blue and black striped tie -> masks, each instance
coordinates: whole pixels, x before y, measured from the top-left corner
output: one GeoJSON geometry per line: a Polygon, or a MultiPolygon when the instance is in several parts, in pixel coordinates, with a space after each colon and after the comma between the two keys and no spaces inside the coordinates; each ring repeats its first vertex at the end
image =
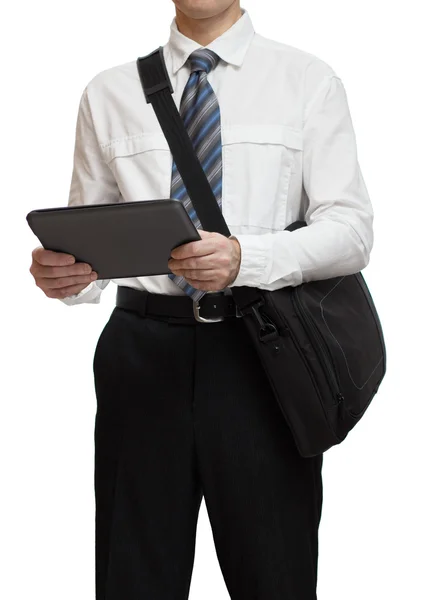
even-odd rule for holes
{"type": "MultiPolygon", "coordinates": [[[[205,47],[192,52],[187,60],[191,69],[191,73],[182,95],[180,106],[180,114],[190,137],[199,160],[214,193],[219,206],[222,210],[222,153],[220,111],[217,98],[207,78],[207,74],[217,65],[220,59],[217,54],[205,47]]],[[[171,190],[170,197],[181,201],[197,229],[203,229],[179,173],[176,165],[173,159],[171,190]]],[[[172,273],[167,275],[189,296],[198,301],[206,292],[192,287],[183,276],[177,276],[172,273]]]]}

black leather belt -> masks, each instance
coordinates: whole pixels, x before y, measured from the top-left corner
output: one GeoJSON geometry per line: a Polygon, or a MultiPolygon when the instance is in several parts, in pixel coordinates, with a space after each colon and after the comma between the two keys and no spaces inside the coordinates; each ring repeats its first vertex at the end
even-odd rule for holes
{"type": "Polygon", "coordinates": [[[186,295],[177,295],[155,294],[125,286],[118,286],[116,298],[116,306],[124,309],[133,311],[143,317],[147,315],[153,315],[171,320],[181,320],[193,323],[210,323],[222,321],[226,318],[238,318],[242,316],[237,307],[231,294],[223,292],[210,292],[204,295],[198,302],[186,295]]]}

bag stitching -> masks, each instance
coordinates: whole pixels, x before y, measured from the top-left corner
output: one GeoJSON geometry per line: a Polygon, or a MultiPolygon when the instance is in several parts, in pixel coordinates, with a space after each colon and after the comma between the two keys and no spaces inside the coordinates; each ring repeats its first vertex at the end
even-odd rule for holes
{"type": "Polygon", "coordinates": [[[330,293],[342,282],[345,277],[344,275],[325,295],[321,300],[319,304],[321,309],[321,315],[327,329],[332,337],[339,347],[344,358],[347,369],[350,379],[352,383],[358,390],[362,390],[368,382],[372,376],[383,359],[382,356],[373,369],[365,382],[360,386],[357,385],[350,371],[349,365],[344,351],[341,345],[332,332],[327,323],[326,319],[324,315],[324,309],[322,305],[325,300],[330,293]]]}

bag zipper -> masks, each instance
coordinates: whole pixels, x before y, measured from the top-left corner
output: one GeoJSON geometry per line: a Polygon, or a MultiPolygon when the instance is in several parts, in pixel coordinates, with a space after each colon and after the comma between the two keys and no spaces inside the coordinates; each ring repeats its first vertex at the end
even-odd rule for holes
{"type": "Polygon", "coordinates": [[[334,369],[329,359],[327,350],[325,349],[324,342],[319,332],[317,327],[314,323],[312,317],[305,307],[296,290],[292,295],[292,300],[297,313],[302,323],[320,361],[322,367],[326,375],[329,386],[338,404],[342,403],[344,401],[344,397],[340,389],[334,369]]]}

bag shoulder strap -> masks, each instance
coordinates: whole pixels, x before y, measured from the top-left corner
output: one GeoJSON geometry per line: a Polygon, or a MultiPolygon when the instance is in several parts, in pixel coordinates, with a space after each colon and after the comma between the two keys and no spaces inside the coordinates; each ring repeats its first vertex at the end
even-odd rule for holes
{"type": "Polygon", "coordinates": [[[187,132],[180,114],[174,102],[172,95],[173,91],[163,57],[163,48],[159,47],[148,55],[137,59],[137,66],[143,90],[147,103],[151,103],[167,140],[182,179],[202,225],[205,230],[218,232],[227,237],[231,235],[204,171],[195,152],[190,138],[187,132]]]}

